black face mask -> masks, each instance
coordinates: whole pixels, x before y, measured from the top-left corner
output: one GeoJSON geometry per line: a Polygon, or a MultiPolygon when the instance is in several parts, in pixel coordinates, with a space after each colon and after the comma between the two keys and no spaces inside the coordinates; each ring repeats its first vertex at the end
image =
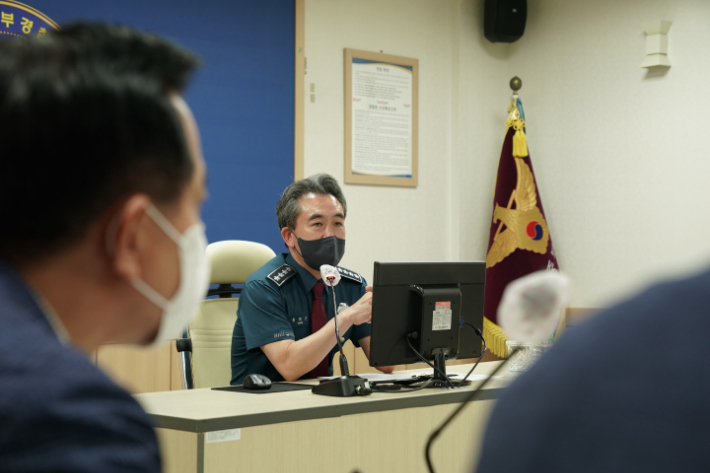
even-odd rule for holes
{"type": "Polygon", "coordinates": [[[313,240],[304,240],[297,238],[303,260],[311,268],[320,272],[320,267],[325,264],[335,266],[339,263],[344,253],[345,245],[345,240],[331,236],[325,238],[313,240]]]}

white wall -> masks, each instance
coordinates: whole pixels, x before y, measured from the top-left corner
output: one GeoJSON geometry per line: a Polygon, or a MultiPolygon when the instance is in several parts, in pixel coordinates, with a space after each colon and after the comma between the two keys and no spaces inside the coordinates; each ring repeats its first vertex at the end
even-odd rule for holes
{"type": "Polygon", "coordinates": [[[451,242],[458,248],[456,258],[467,260],[485,260],[487,249],[492,213],[494,187],[501,149],[506,129],[507,108],[511,93],[509,86],[510,73],[508,65],[512,51],[509,44],[492,44],[483,37],[483,1],[468,0],[461,2],[458,20],[460,35],[458,56],[459,64],[458,83],[459,97],[455,113],[458,118],[457,145],[452,158],[455,171],[452,176],[453,188],[458,190],[453,199],[459,203],[459,218],[458,241],[451,242]]]}
{"type": "Polygon", "coordinates": [[[306,176],[319,172],[329,172],[342,183],[344,170],[343,48],[354,48],[416,58],[420,60],[419,120],[419,186],[415,189],[350,185],[343,186],[348,203],[346,256],[340,264],[360,272],[371,282],[373,261],[444,260],[452,258],[452,224],[459,216],[450,210],[451,190],[452,141],[455,128],[452,124],[452,57],[457,41],[452,30],[453,18],[453,2],[424,0],[306,0],[305,48],[307,60],[305,115],[304,172],[306,176]],[[315,103],[310,103],[310,84],[315,84],[315,103]]]}
{"type": "Polygon", "coordinates": [[[706,48],[710,43],[710,2],[703,0],[529,0],[529,18],[525,36],[513,46],[507,63],[508,76],[519,75],[522,79],[530,150],[560,265],[572,276],[575,286],[574,306],[599,307],[660,277],[691,270],[710,261],[710,213],[706,211],[710,190],[710,149],[704,145],[710,134],[710,94],[707,87],[710,69],[706,48]],[[662,19],[674,21],[669,33],[669,57],[673,67],[664,74],[650,73],[639,67],[645,55],[644,22],[662,19]]]}
{"type": "Polygon", "coordinates": [[[305,102],[305,175],[326,171],[343,180],[343,48],[348,47],[415,57],[420,60],[420,186],[416,189],[358,186],[344,186],[349,203],[347,254],[342,264],[371,277],[373,260],[485,259],[493,188],[503,135],[511,76],[521,76],[530,150],[559,263],[575,282],[574,307],[600,307],[656,278],[698,268],[710,260],[710,216],[705,210],[710,174],[710,150],[702,146],[710,132],[710,93],[706,92],[710,69],[705,46],[710,44],[710,1],[698,0],[529,0],[526,34],[514,45],[488,43],[482,35],[482,0],[306,0],[306,88],[315,83],[316,103],[305,102]],[[644,21],[663,19],[674,21],[668,36],[672,68],[662,75],[638,68],[645,55],[644,21]]]}

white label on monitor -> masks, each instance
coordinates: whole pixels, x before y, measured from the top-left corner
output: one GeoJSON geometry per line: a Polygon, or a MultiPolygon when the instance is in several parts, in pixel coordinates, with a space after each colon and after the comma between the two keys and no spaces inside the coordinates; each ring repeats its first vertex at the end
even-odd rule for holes
{"type": "Polygon", "coordinates": [[[432,320],[433,320],[432,330],[437,331],[450,330],[452,325],[452,317],[451,302],[450,301],[446,302],[436,302],[432,320]]]}
{"type": "Polygon", "coordinates": [[[231,441],[236,440],[240,440],[241,436],[241,429],[230,429],[228,430],[214,431],[206,433],[206,444],[214,443],[231,441]]]}

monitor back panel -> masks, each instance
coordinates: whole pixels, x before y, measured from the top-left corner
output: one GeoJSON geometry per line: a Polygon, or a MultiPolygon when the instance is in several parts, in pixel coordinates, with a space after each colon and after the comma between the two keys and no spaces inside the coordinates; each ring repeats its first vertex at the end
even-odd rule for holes
{"type": "Polygon", "coordinates": [[[421,312],[416,293],[410,290],[409,285],[432,286],[458,284],[462,295],[459,337],[459,359],[472,358],[480,356],[481,348],[481,340],[467,323],[482,330],[485,274],[485,262],[413,262],[397,263],[375,262],[374,281],[372,332],[370,366],[383,366],[415,363],[420,361],[407,344],[406,336],[418,329],[421,312]]]}

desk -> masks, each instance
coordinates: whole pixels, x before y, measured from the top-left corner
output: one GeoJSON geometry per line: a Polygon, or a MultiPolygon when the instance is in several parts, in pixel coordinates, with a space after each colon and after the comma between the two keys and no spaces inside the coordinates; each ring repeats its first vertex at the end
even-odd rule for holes
{"type": "MultiPolygon", "coordinates": [[[[207,389],[140,394],[135,396],[156,424],[166,473],[211,473],[231,471],[270,472],[425,472],[424,447],[430,432],[440,424],[480,381],[474,381],[471,386],[454,390],[430,389],[398,394],[378,393],[362,397],[339,398],[315,395],[309,390],[262,394],[216,391],[207,389]],[[239,429],[225,434],[240,438],[224,441],[213,441],[220,435],[208,433],[239,429]]],[[[477,458],[483,427],[494,402],[507,379],[493,379],[481,392],[479,400],[469,405],[438,439],[434,444],[432,458],[438,472],[471,472],[472,461],[477,458]]],[[[476,370],[477,375],[490,373],[499,362],[481,363],[476,370]]],[[[466,374],[471,364],[447,367],[447,372],[466,374]]],[[[497,374],[504,377],[505,368],[497,374]]]]}

